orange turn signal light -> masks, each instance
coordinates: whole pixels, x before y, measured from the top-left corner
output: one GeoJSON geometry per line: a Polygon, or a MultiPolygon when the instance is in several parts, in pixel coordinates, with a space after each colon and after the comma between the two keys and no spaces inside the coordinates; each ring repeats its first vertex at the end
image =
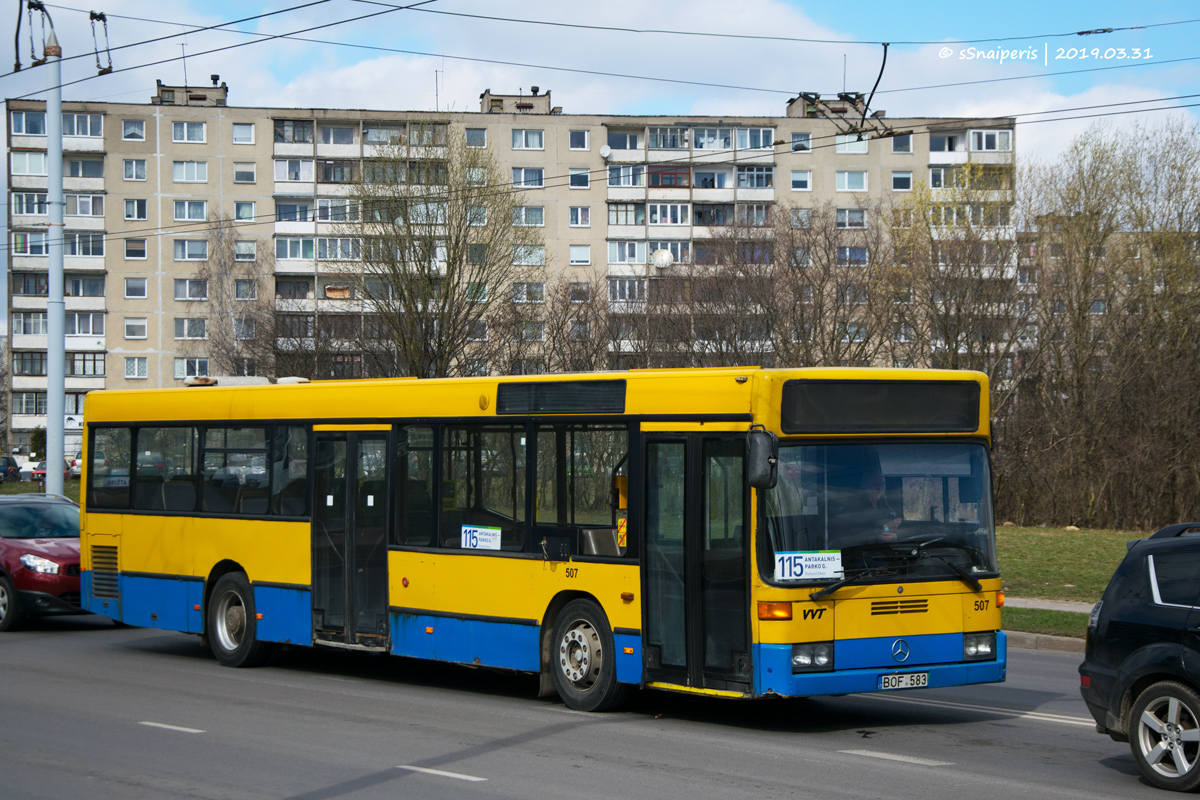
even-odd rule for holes
{"type": "Polygon", "coordinates": [[[623,647],[623,652],[627,655],[632,655],[634,652],[634,648],[630,647],[625,647],[624,649],[623,647]]]}
{"type": "Polygon", "coordinates": [[[432,634],[433,632],[433,627],[426,627],[424,631],[428,634],[432,634]]]}
{"type": "Polygon", "coordinates": [[[258,620],[262,620],[264,618],[263,617],[262,613],[257,613],[256,615],[256,619],[258,620]]]}
{"type": "Polygon", "coordinates": [[[621,592],[621,599],[625,602],[632,602],[634,599],[634,594],[631,592],[621,592]]]}
{"type": "Polygon", "coordinates": [[[1005,595],[1003,591],[998,591],[996,598],[996,607],[1001,608],[1005,606],[1005,595]]]}
{"type": "Polygon", "coordinates": [[[758,602],[758,618],[761,620],[791,620],[793,617],[791,602],[758,602]]]}

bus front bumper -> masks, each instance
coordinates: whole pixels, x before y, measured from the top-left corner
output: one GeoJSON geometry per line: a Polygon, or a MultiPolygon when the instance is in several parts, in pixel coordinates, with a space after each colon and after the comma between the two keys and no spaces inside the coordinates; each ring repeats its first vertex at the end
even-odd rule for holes
{"type": "MultiPolygon", "coordinates": [[[[890,647],[899,637],[888,637],[884,640],[844,640],[835,642],[834,670],[830,671],[792,673],[792,645],[755,644],[755,695],[797,697],[890,691],[884,688],[883,677],[927,673],[927,680],[921,688],[936,688],[1005,681],[1006,671],[1006,635],[1000,630],[996,635],[996,658],[984,661],[953,661],[941,658],[935,663],[897,663],[890,656],[890,647]],[[887,645],[889,664],[878,658],[869,664],[856,663],[864,651],[879,648],[873,647],[863,648],[863,643],[887,645]]],[[[937,636],[948,646],[957,638],[959,645],[958,653],[960,660],[962,634],[937,636]]],[[[934,637],[904,636],[917,652],[922,641],[934,637]]],[[[944,651],[951,648],[943,647],[935,648],[944,651]]]]}

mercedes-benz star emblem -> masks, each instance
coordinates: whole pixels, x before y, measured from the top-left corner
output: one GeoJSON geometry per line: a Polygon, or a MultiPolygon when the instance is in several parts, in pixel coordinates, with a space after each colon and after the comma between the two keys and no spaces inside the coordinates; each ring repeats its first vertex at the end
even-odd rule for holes
{"type": "Polygon", "coordinates": [[[891,649],[891,653],[894,659],[898,662],[904,662],[910,657],[910,648],[908,643],[902,639],[898,639],[893,642],[891,649]]]}

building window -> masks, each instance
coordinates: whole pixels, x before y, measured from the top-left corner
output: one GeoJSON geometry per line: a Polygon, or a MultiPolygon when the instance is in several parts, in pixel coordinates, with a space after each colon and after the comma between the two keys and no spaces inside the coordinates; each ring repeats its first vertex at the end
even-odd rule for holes
{"type": "Polygon", "coordinates": [[[283,260],[313,260],[315,252],[313,238],[294,238],[282,237],[276,239],[276,258],[283,260]]]}
{"type": "Polygon", "coordinates": [[[190,240],[176,239],[174,242],[174,261],[189,261],[193,260],[204,261],[208,259],[208,244],[207,240],[190,240]]]}
{"type": "Polygon", "coordinates": [[[645,203],[610,203],[608,207],[608,225],[645,225],[645,203]]]}
{"type": "Polygon", "coordinates": [[[176,221],[186,221],[190,220],[199,221],[207,220],[207,201],[180,201],[178,200],[173,203],[174,211],[173,219],[176,221]]]}
{"type": "Polygon", "coordinates": [[[102,336],[104,332],[104,312],[67,312],[65,316],[65,335],[74,335],[102,336]]]}
{"type": "MultiPolygon", "coordinates": [[[[544,341],[544,323],[537,321],[531,321],[518,326],[517,337],[519,341],[544,341]]],[[[539,369],[532,370],[522,366],[517,374],[538,374],[542,371],[539,369]]]]}
{"type": "Polygon", "coordinates": [[[26,272],[13,272],[12,277],[12,291],[14,295],[37,296],[46,296],[48,292],[48,274],[43,272],[36,273],[26,272]]]}
{"type": "Polygon", "coordinates": [[[174,299],[178,301],[200,301],[208,299],[208,281],[205,279],[174,279],[174,299]]]}
{"type": "Polygon", "coordinates": [[[239,201],[234,203],[235,209],[235,220],[240,221],[254,221],[256,217],[255,209],[256,205],[254,201],[239,201]]]}
{"type": "Polygon", "coordinates": [[[746,204],[738,204],[737,208],[738,218],[738,224],[746,226],[762,227],[770,224],[771,220],[771,208],[770,204],[762,203],[750,203],[746,204]]]}
{"type": "Polygon", "coordinates": [[[669,149],[673,150],[688,149],[688,127],[650,127],[648,131],[648,149],[669,149]]]}
{"type": "Polygon", "coordinates": [[[694,184],[696,188],[726,188],[728,180],[728,173],[721,171],[696,171],[694,184]]]}
{"type": "Polygon", "coordinates": [[[190,377],[207,377],[209,373],[208,368],[208,358],[174,358],[174,377],[177,379],[184,379],[190,377]]]}
{"type": "Polygon", "coordinates": [[[320,130],[320,139],[322,144],[335,145],[353,145],[355,140],[354,137],[355,129],[350,127],[322,127],[320,130]]]}
{"type": "Polygon", "coordinates": [[[639,187],[644,185],[644,177],[645,167],[640,165],[631,165],[627,166],[610,166],[608,170],[608,185],[614,187],[639,187]]]}
{"type": "Polygon", "coordinates": [[[234,242],[234,255],[235,261],[248,262],[252,262],[256,260],[256,242],[252,240],[240,240],[234,242]]]}
{"type": "Polygon", "coordinates": [[[253,162],[236,162],[233,164],[234,172],[234,183],[241,183],[252,184],[256,182],[256,164],[253,162]]]}
{"type": "Polygon", "coordinates": [[[47,193],[12,193],[12,215],[48,215],[47,193]]]}
{"type": "Polygon", "coordinates": [[[731,128],[695,128],[693,132],[693,148],[698,149],[715,149],[728,150],[732,149],[733,134],[731,128]]]}
{"type": "Polygon", "coordinates": [[[689,225],[689,205],[685,203],[681,204],[668,204],[650,203],[649,208],[649,223],[655,225],[689,225]]]}
{"type": "Polygon", "coordinates": [[[206,123],[202,122],[172,122],[172,142],[183,142],[202,143],[206,141],[206,123]]]}
{"type": "Polygon", "coordinates": [[[738,128],[737,133],[737,146],[739,150],[752,149],[772,149],[774,142],[774,128],[738,128]]]}
{"type": "Polygon", "coordinates": [[[134,278],[125,278],[124,285],[124,297],[128,299],[145,299],[147,296],[147,278],[134,278]]]}
{"type": "Polygon", "coordinates": [[[274,143],[313,143],[314,126],[312,120],[274,120],[274,143]]]}
{"type": "Polygon", "coordinates": [[[448,125],[444,123],[427,123],[411,122],[408,128],[408,145],[415,147],[438,147],[445,146],[447,142],[448,125]]]}
{"type": "Polygon", "coordinates": [[[865,267],[867,264],[867,248],[863,247],[836,247],[836,262],[837,266],[857,267],[865,267]]]}
{"type": "Polygon", "coordinates": [[[638,149],[638,140],[639,134],[631,132],[616,132],[610,131],[607,136],[607,143],[610,148],[616,150],[625,150],[638,149]]]}
{"type": "Polygon", "coordinates": [[[569,263],[573,265],[586,265],[591,263],[590,252],[590,245],[569,245],[569,263]]]}
{"type": "Polygon", "coordinates": [[[485,186],[487,182],[487,167],[474,167],[468,166],[465,170],[465,177],[466,185],[471,186],[485,186]]]}
{"type": "Polygon", "coordinates": [[[970,132],[971,150],[975,152],[1007,152],[1011,150],[1011,131],[992,131],[976,130],[970,132]]]}
{"type": "Polygon", "coordinates": [[[835,152],[841,154],[864,154],[868,152],[868,143],[866,139],[861,137],[861,134],[837,134],[835,137],[835,152]]]}
{"type": "Polygon", "coordinates": [[[146,379],[148,376],[148,357],[125,357],[124,361],[125,365],[125,379],[146,379]]]}
{"type": "Polygon", "coordinates": [[[363,139],[365,145],[398,145],[405,143],[405,129],[403,123],[392,124],[364,122],[363,139]]]}
{"type": "Polygon", "coordinates": [[[844,343],[860,343],[866,340],[867,336],[867,326],[862,323],[849,322],[841,326],[841,341],[844,343]]]}
{"type": "Polygon", "coordinates": [[[80,159],[68,161],[67,177],[76,178],[103,178],[104,174],[104,165],[102,160],[80,159]]]}
{"type": "Polygon", "coordinates": [[[125,239],[125,253],[124,258],[127,260],[143,260],[147,258],[147,240],[143,239],[125,239]]]}
{"type": "Polygon", "coordinates": [[[519,206],[513,208],[513,220],[512,224],[515,226],[527,226],[540,227],[544,226],[544,207],[540,206],[519,206]]]}
{"type": "Polygon", "coordinates": [[[836,191],[867,191],[867,171],[836,171],[836,191]]]}
{"type": "Polygon", "coordinates": [[[892,187],[893,191],[911,191],[912,187],[912,171],[892,171],[892,187]]]}
{"type": "Polygon", "coordinates": [[[62,135],[67,136],[74,136],[98,138],[102,136],[102,114],[86,114],[62,113],[62,135]]]}
{"type": "Polygon", "coordinates": [[[466,128],[465,135],[466,146],[472,148],[485,148],[487,145],[487,133],[486,129],[478,128],[466,128]]]}
{"type": "Polygon", "coordinates": [[[147,200],[143,199],[128,199],[124,201],[124,219],[129,220],[147,220],[147,200]]]}
{"type": "Polygon", "coordinates": [[[659,250],[665,250],[672,254],[673,263],[680,264],[690,263],[690,242],[681,240],[663,240],[648,242],[647,252],[652,255],[659,250]]]}
{"type": "Polygon", "coordinates": [[[65,196],[65,216],[93,216],[102,217],[104,213],[104,195],[81,195],[71,194],[65,196]]]}
{"type": "Polygon", "coordinates": [[[104,256],[104,235],[100,233],[69,233],[64,233],[64,254],[72,256],[104,256]]]}
{"type": "Polygon", "coordinates": [[[15,415],[45,415],[47,411],[47,392],[14,392],[12,412],[15,415]]]}
{"type": "Polygon", "coordinates": [[[45,113],[41,111],[14,111],[11,116],[12,124],[12,133],[15,135],[46,136],[45,113]]]}
{"type": "Polygon", "coordinates": [[[892,137],[892,152],[896,154],[910,154],[913,152],[912,147],[912,134],[903,134],[892,137]]]}
{"type": "Polygon", "coordinates": [[[13,375],[30,376],[46,376],[47,353],[43,352],[14,352],[12,355],[13,375]]]}
{"type": "Polygon", "coordinates": [[[589,131],[585,130],[569,130],[569,150],[589,150],[589,131]]]}
{"type": "Polygon", "coordinates": [[[796,267],[808,267],[812,265],[812,258],[811,249],[806,246],[795,247],[793,254],[793,262],[796,267]]]}
{"type": "Polygon", "coordinates": [[[568,289],[568,299],[571,304],[585,304],[591,302],[591,285],[587,283],[570,283],[568,289]]]}
{"type": "Polygon", "coordinates": [[[648,182],[651,187],[676,187],[685,188],[690,185],[690,169],[685,166],[661,165],[650,165],[648,171],[648,182]]]}
{"type": "Polygon", "coordinates": [[[944,135],[930,134],[930,152],[953,152],[958,150],[959,137],[955,135],[944,135]]]}
{"type": "Polygon", "coordinates": [[[146,180],[146,161],[143,159],[127,159],[123,161],[123,179],[129,181],[131,180],[142,181],[146,180]]]}
{"type": "Polygon", "coordinates": [[[513,182],[514,186],[529,188],[543,188],[543,182],[544,170],[540,168],[524,168],[514,167],[512,170],[513,182]]]}
{"type": "Polygon", "coordinates": [[[306,203],[281,203],[277,205],[277,210],[276,221],[282,221],[305,222],[309,221],[310,215],[310,205],[306,203]]]}
{"type": "Polygon", "coordinates": [[[207,182],[207,162],[201,161],[175,161],[173,164],[173,178],[174,182],[191,182],[202,183],[207,182]]]}
{"type": "Polygon", "coordinates": [[[145,124],[144,120],[122,120],[122,140],[127,141],[145,141],[145,124]]]}
{"type": "Polygon", "coordinates": [[[693,209],[693,224],[697,226],[723,226],[732,224],[734,219],[734,206],[730,203],[721,204],[705,203],[695,203],[693,209]]]}
{"type": "Polygon", "coordinates": [[[12,153],[12,175],[46,175],[46,153],[31,153],[25,151],[12,153]]]}
{"type": "Polygon", "coordinates": [[[66,376],[85,377],[103,377],[105,373],[105,353],[66,353],[66,376]]]}
{"type": "Polygon", "coordinates": [[[609,264],[646,264],[646,247],[645,242],[635,241],[609,241],[609,264]]]}
{"type": "Polygon", "coordinates": [[[862,209],[837,209],[836,214],[836,227],[844,229],[864,229],[866,226],[866,210],[862,209]]]}
{"type": "Polygon", "coordinates": [[[738,166],[737,171],[737,188],[771,188],[773,184],[773,166],[738,166]]]}
{"type": "Polygon", "coordinates": [[[646,280],[635,278],[617,278],[608,280],[609,294],[609,300],[613,302],[642,301],[646,300],[646,280]]]}
{"type": "Polygon", "coordinates": [[[147,318],[126,317],[124,321],[124,338],[127,339],[139,340],[147,338],[147,318]]]}
{"type": "Polygon", "coordinates": [[[349,160],[324,160],[317,162],[317,181],[323,183],[352,183],[358,180],[358,162],[349,160]]]}
{"type": "Polygon", "coordinates": [[[586,189],[590,187],[590,171],[586,168],[569,168],[569,186],[573,189],[579,188],[586,189]]]}
{"type": "Polygon", "coordinates": [[[14,232],[13,237],[13,247],[12,251],[14,255],[31,256],[48,256],[48,238],[45,232],[14,232]]]}
{"type": "Polygon", "coordinates": [[[513,302],[522,304],[531,303],[543,303],[545,299],[545,290],[544,283],[519,282],[513,284],[513,302]]]}
{"type": "Polygon", "coordinates": [[[812,133],[792,133],[792,153],[808,153],[812,151],[812,133]]]}
{"type": "Polygon", "coordinates": [[[545,245],[519,245],[514,247],[513,264],[520,266],[540,266],[545,264],[545,245]]]}
{"type": "Polygon", "coordinates": [[[206,339],[206,318],[174,318],[174,339],[206,339]]]}
{"type": "Polygon", "coordinates": [[[292,159],[279,159],[274,162],[275,181],[284,182],[312,182],[314,178],[314,162],[310,160],[292,159]]]}
{"type": "Polygon", "coordinates": [[[357,260],[361,258],[361,239],[348,237],[317,237],[317,259],[322,260],[357,260]]]}
{"type": "Polygon", "coordinates": [[[232,140],[234,144],[254,144],[254,123],[233,123],[232,128],[232,140]]]}
{"type": "Polygon", "coordinates": [[[544,134],[542,130],[519,129],[512,130],[512,149],[517,150],[540,150],[544,149],[544,134]]]}
{"type": "Polygon", "coordinates": [[[569,207],[569,225],[572,227],[590,227],[590,207],[569,207]]]}
{"type": "Polygon", "coordinates": [[[12,316],[12,334],[17,335],[47,335],[47,312],[14,312],[12,316]]]}
{"type": "Polygon", "coordinates": [[[479,320],[474,322],[472,328],[468,333],[467,341],[478,342],[487,341],[487,320],[479,320]]]}
{"type": "Polygon", "coordinates": [[[255,279],[236,279],[234,282],[234,299],[241,301],[249,301],[257,299],[257,285],[255,279]]]}
{"type": "Polygon", "coordinates": [[[812,187],[811,176],[812,174],[810,170],[791,170],[791,189],[794,191],[811,191],[812,187]]]}

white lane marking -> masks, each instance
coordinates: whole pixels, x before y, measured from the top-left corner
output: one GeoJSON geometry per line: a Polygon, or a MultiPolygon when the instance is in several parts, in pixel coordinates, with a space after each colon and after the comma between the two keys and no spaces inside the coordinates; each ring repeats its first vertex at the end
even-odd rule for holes
{"type": "Polygon", "coordinates": [[[954,762],[948,762],[932,760],[909,756],[864,750],[839,750],[840,753],[915,764],[934,767],[945,766],[950,766],[954,762]]]}
{"type": "Polygon", "coordinates": [[[444,777],[474,782],[483,782],[487,780],[486,778],[433,769],[407,765],[400,765],[395,768],[444,777]]]}
{"type": "Polygon", "coordinates": [[[929,699],[906,698],[895,696],[869,695],[873,699],[877,699],[905,703],[983,712],[996,714],[1014,718],[1029,719],[1034,721],[1049,722],[1087,727],[1095,727],[1095,721],[1088,718],[1002,708],[929,699]]]}
{"type": "Polygon", "coordinates": [[[206,731],[190,728],[177,726],[149,721],[142,721],[137,724],[158,728],[180,732],[198,734],[204,733],[206,731]]]}

